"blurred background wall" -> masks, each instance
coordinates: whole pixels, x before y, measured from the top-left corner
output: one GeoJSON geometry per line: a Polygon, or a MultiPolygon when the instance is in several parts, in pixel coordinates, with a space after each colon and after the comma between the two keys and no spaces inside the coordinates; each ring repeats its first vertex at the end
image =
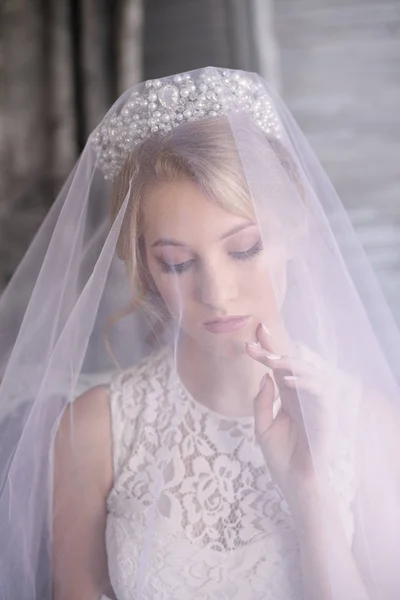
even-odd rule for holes
{"type": "Polygon", "coordinates": [[[80,151],[88,134],[122,90],[143,78],[157,77],[210,64],[258,71],[280,91],[331,177],[348,211],[381,283],[393,312],[400,325],[400,0],[3,0],[0,4],[0,290],[8,281],[80,151]]]}

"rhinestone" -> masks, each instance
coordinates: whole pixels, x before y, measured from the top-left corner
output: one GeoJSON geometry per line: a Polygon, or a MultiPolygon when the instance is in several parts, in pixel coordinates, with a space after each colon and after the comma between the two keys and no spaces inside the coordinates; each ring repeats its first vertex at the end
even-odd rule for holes
{"type": "Polygon", "coordinates": [[[159,93],[159,100],[162,105],[166,108],[172,109],[176,107],[179,101],[179,91],[177,87],[169,84],[164,86],[162,90],[159,93]]]}
{"type": "Polygon", "coordinates": [[[239,111],[246,111],[261,130],[276,138],[281,138],[281,127],[273,106],[262,84],[255,80],[250,76],[228,70],[209,68],[192,76],[188,73],[160,80],[149,81],[139,86],[140,93],[136,90],[129,95],[126,103],[120,110],[105,118],[90,140],[99,158],[99,164],[107,178],[114,179],[131,149],[157,131],[166,132],[186,121],[191,121],[239,111]]]}

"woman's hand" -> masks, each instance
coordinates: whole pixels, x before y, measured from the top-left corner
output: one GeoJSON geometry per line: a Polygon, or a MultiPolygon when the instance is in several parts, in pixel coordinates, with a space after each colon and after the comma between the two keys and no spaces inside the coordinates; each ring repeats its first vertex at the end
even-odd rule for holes
{"type": "Polygon", "coordinates": [[[275,353],[271,337],[261,324],[257,330],[258,343],[247,344],[247,351],[250,356],[273,371],[273,379],[269,374],[265,375],[254,403],[256,435],[272,475],[290,505],[297,504],[303,496],[306,502],[316,491],[315,480],[314,459],[327,461],[328,447],[333,419],[327,399],[332,382],[326,379],[328,374],[298,356],[281,356],[275,353]],[[275,401],[279,394],[280,406],[276,415],[275,401]],[[275,385],[279,388],[277,395],[275,385]],[[312,443],[312,454],[309,448],[312,443]]]}

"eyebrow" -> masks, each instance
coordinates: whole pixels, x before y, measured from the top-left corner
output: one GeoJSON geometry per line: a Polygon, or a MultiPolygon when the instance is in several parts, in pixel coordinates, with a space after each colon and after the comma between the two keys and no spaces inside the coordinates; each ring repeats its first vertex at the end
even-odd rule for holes
{"type": "MultiPolygon", "coordinates": [[[[187,245],[177,240],[170,238],[161,238],[152,244],[152,248],[153,247],[173,246],[178,247],[187,247],[187,245]]],[[[220,241],[224,240],[241,231],[251,227],[255,226],[256,224],[252,222],[241,224],[234,227],[220,237],[219,240],[220,241]]]]}

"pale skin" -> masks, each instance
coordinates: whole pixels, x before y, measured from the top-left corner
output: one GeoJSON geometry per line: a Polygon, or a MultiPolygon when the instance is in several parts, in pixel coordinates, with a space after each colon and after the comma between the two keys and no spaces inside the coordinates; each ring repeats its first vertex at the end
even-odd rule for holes
{"type": "MultiPolygon", "coordinates": [[[[178,369],[184,384],[198,401],[225,415],[236,417],[254,413],[257,438],[273,477],[287,500],[299,534],[305,594],[309,600],[328,600],[332,598],[331,575],[325,572],[323,556],[324,542],[317,523],[321,519],[331,523],[328,534],[337,562],[338,575],[346,582],[342,597],[357,600],[368,599],[350,552],[326,505],[321,501],[315,483],[307,440],[296,401],[298,390],[308,395],[323,420],[321,383],[311,366],[296,355],[279,316],[286,289],[286,265],[289,257],[283,244],[262,240],[254,219],[231,213],[213,203],[189,180],[162,183],[148,191],[143,207],[143,232],[148,270],[169,312],[179,325],[178,369]],[[203,326],[214,319],[245,315],[245,325],[236,331],[216,335],[203,326]],[[277,385],[283,405],[274,420],[272,414],[277,385]],[[273,280],[267,274],[274,273],[273,280]]],[[[113,485],[112,447],[108,391],[102,386],[90,390],[78,399],[63,417],[55,446],[54,543],[54,596],[56,600],[96,600],[104,593],[113,598],[108,578],[105,542],[106,499],[113,485]]]]}

